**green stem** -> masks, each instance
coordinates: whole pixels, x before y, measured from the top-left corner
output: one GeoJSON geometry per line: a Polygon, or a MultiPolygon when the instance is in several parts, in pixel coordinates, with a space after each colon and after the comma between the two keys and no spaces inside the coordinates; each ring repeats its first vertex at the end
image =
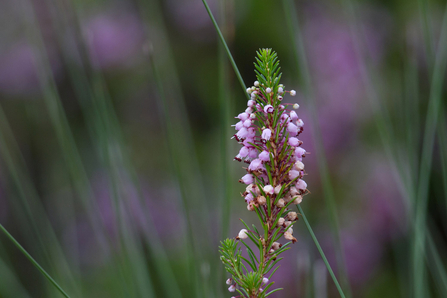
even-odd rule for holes
{"type": "Polygon", "coordinates": [[[324,262],[334,282],[341,297],[345,298],[345,296],[335,275],[323,251],[305,215],[300,205],[297,205],[297,207],[304,220],[306,225],[313,240],[324,262]]]}
{"type": "Polygon", "coordinates": [[[37,262],[18,242],[0,223],[0,230],[2,230],[8,238],[12,241],[14,245],[16,245],[19,249],[33,264],[56,288],[62,293],[65,297],[70,298],[70,297],[57,283],[37,262]]]}
{"type": "Polygon", "coordinates": [[[224,37],[221,31],[220,30],[218,25],[206,1],[207,0],[202,0],[203,3],[212,21],[221,41],[229,58],[237,77],[244,92],[244,93],[249,100],[250,98],[246,90],[246,86],[241,75],[235,62],[229,49],[227,45],[224,37]]]}

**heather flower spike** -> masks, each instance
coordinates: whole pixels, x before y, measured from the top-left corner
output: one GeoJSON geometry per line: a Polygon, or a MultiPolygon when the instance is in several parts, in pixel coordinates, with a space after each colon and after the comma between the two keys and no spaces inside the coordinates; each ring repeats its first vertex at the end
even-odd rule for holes
{"type": "Polygon", "coordinates": [[[305,174],[303,159],[307,153],[298,137],[303,131],[303,122],[297,115],[298,104],[282,104],[283,97],[297,95],[295,90],[288,91],[279,81],[281,77],[279,63],[276,53],[270,49],[262,49],[257,52],[255,71],[257,79],[247,91],[251,97],[247,104],[249,112],[242,112],[236,118],[240,121],[234,125],[237,131],[233,137],[242,147],[234,160],[248,162],[247,172],[239,181],[247,185],[243,195],[249,211],[254,211],[259,218],[262,229],[257,229],[254,224],[251,227],[242,221],[245,226],[234,239],[226,239],[220,248],[221,259],[231,276],[227,283],[231,281],[230,292],[237,291],[242,298],[266,297],[274,290],[272,276],[277,268],[278,256],[290,248],[289,245],[297,241],[293,234],[293,225],[298,219],[298,214],[289,210],[290,205],[301,203],[303,197],[307,192],[307,185],[303,178],[305,174]],[[259,250],[257,257],[245,241],[252,241],[259,250]],[[249,258],[241,257],[241,244],[246,247],[249,258]]]}

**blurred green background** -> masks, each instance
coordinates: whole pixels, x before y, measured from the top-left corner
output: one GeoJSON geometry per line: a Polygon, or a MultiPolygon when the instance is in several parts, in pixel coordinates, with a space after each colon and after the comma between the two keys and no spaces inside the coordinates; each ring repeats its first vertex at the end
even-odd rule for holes
{"type": "MultiPolygon", "coordinates": [[[[232,139],[235,116],[246,108],[246,96],[201,0],[86,1],[82,0],[1,0],[0,5],[0,222],[6,230],[0,233],[0,297],[63,297],[60,293],[22,253],[7,234],[6,229],[71,297],[231,297],[224,282],[228,278],[218,257],[219,240],[236,236],[242,225],[239,218],[256,224],[258,218],[248,211],[240,194],[246,188],[236,182],[245,172],[233,159],[240,149],[232,139]]],[[[286,100],[300,103],[299,115],[304,121],[303,146],[310,153],[305,160],[309,193],[301,204],[342,286],[347,297],[447,297],[446,253],[447,243],[447,126],[446,117],[447,7],[445,1],[423,0],[258,1],[208,0],[210,6],[247,87],[255,80],[253,65],[256,49],[268,47],[278,51],[286,89],[296,89],[298,96],[286,100]]],[[[295,226],[297,242],[287,253],[273,280],[286,289],[270,297],[340,297],[302,220],[295,226]]]]}

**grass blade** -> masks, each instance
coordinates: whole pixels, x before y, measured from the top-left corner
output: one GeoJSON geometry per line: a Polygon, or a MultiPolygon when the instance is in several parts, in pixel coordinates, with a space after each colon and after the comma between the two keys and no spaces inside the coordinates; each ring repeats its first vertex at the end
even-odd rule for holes
{"type": "Polygon", "coordinates": [[[70,297],[57,283],[38,263],[26,250],[22,247],[10,233],[4,228],[2,224],[0,224],[0,229],[11,241],[28,259],[46,278],[50,281],[57,290],[62,293],[65,297],[70,298],[70,297]]]}
{"type": "Polygon", "coordinates": [[[304,220],[306,225],[313,240],[323,260],[336,287],[341,297],[344,298],[346,297],[328,261],[316,237],[301,207],[301,205],[297,205],[297,207],[304,220]]]}

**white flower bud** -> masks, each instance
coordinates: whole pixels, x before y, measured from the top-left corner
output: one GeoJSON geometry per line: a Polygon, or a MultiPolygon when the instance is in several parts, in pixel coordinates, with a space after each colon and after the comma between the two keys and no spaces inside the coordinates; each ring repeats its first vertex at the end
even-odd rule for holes
{"type": "Polygon", "coordinates": [[[278,250],[281,246],[281,244],[277,242],[274,242],[272,246],[273,251],[274,250],[278,250]]]}
{"type": "Polygon", "coordinates": [[[254,99],[256,98],[256,91],[253,91],[251,94],[251,98],[254,99]]]}
{"type": "Polygon", "coordinates": [[[291,90],[290,93],[291,96],[295,96],[296,95],[296,91],[295,90],[291,90]]]}
{"type": "Polygon", "coordinates": [[[279,96],[277,97],[279,101],[282,101],[283,97],[281,96],[279,96]]]}
{"type": "MultiPolygon", "coordinates": [[[[293,106],[293,109],[298,109],[299,108],[299,104],[295,103],[293,106]]],[[[253,94],[253,93],[252,92],[252,94],[253,94]]]]}
{"type": "Polygon", "coordinates": [[[293,204],[297,204],[296,205],[301,203],[302,201],[302,196],[300,195],[298,195],[293,198],[294,200],[293,204]]]}
{"type": "Polygon", "coordinates": [[[284,207],[284,203],[285,203],[283,199],[279,199],[276,205],[276,206],[280,208],[284,207]]]}
{"type": "Polygon", "coordinates": [[[291,226],[284,232],[288,233],[293,234],[293,229],[291,226]]]}
{"type": "Polygon", "coordinates": [[[297,122],[297,126],[300,127],[304,126],[304,123],[302,119],[298,119],[297,122]]]}
{"type": "Polygon", "coordinates": [[[229,292],[235,292],[236,288],[235,285],[231,285],[228,289],[229,292]]]}
{"type": "Polygon", "coordinates": [[[297,217],[297,213],[295,212],[289,212],[287,216],[287,218],[291,221],[295,221],[297,217]]]}
{"type": "Polygon", "coordinates": [[[255,81],[254,84],[254,86],[258,87],[259,86],[259,82],[257,81],[255,81]]]}
{"type": "Polygon", "coordinates": [[[271,88],[266,88],[266,93],[271,93],[271,88]]]}
{"type": "Polygon", "coordinates": [[[247,206],[247,210],[250,211],[254,211],[255,210],[254,207],[253,203],[251,201],[247,206]]]}
{"type": "Polygon", "coordinates": [[[267,284],[269,281],[269,279],[265,277],[263,279],[263,284],[267,284]]]}
{"type": "Polygon", "coordinates": [[[296,238],[294,238],[292,234],[287,232],[286,233],[285,231],[284,236],[286,240],[292,240],[290,241],[295,242],[297,241],[296,238]]]}
{"type": "Polygon", "coordinates": [[[281,94],[283,93],[283,88],[281,87],[278,88],[278,93],[281,94]]]}
{"type": "Polygon", "coordinates": [[[254,184],[249,184],[246,188],[246,192],[248,192],[249,193],[253,191],[254,193],[254,184]]]}
{"type": "Polygon", "coordinates": [[[274,192],[274,188],[270,185],[265,185],[263,189],[266,194],[273,194],[274,192]]]}
{"type": "Polygon", "coordinates": [[[263,196],[259,196],[257,200],[260,205],[265,205],[266,203],[266,198],[263,196]]]}
{"type": "Polygon", "coordinates": [[[294,186],[293,185],[290,189],[290,192],[289,192],[292,197],[293,197],[299,194],[299,193],[298,189],[294,186]]]}
{"type": "Polygon", "coordinates": [[[292,223],[291,221],[285,221],[285,223],[284,223],[286,227],[286,228],[290,226],[292,223]]]}
{"type": "Polygon", "coordinates": [[[246,91],[249,95],[252,91],[251,88],[247,88],[246,91]]]}
{"type": "Polygon", "coordinates": [[[230,278],[226,280],[226,284],[229,285],[233,284],[232,283],[232,279],[230,278]]]}
{"type": "Polygon", "coordinates": [[[281,217],[282,218],[279,218],[277,225],[279,227],[284,225],[285,219],[281,217]]]}
{"type": "Polygon", "coordinates": [[[256,115],[253,113],[251,114],[250,115],[251,120],[252,119],[256,119],[256,115]]]}
{"type": "Polygon", "coordinates": [[[274,193],[276,194],[280,194],[279,193],[281,190],[282,186],[281,185],[277,185],[274,189],[274,193]]]}
{"type": "Polygon", "coordinates": [[[304,169],[304,165],[301,161],[297,161],[294,165],[294,168],[298,171],[302,171],[304,169]]]}
{"type": "Polygon", "coordinates": [[[247,232],[249,232],[245,229],[241,229],[238,235],[239,240],[240,239],[244,239],[248,238],[247,232]]]}
{"type": "Polygon", "coordinates": [[[245,111],[245,112],[249,114],[253,112],[253,111],[252,107],[247,107],[245,111]]]}

